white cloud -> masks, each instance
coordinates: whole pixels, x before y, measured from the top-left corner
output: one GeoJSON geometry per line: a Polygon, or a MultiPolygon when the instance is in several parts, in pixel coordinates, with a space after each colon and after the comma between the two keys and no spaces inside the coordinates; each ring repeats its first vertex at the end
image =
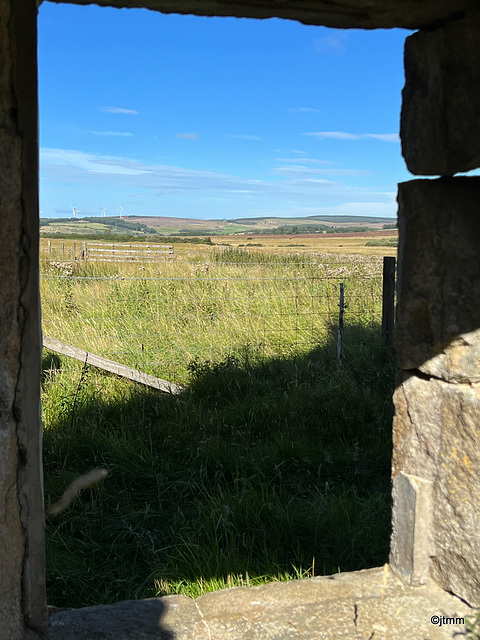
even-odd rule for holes
{"type": "Polygon", "coordinates": [[[287,108],[286,110],[287,112],[304,113],[318,113],[318,109],[307,107],[297,107],[293,108],[287,108]]]}
{"type": "Polygon", "coordinates": [[[129,132],[107,131],[102,131],[90,130],[89,133],[100,136],[113,136],[126,137],[130,137],[134,135],[133,133],[129,132]]]}
{"type": "Polygon", "coordinates": [[[331,54],[342,55],[346,50],[347,35],[344,31],[336,30],[330,30],[330,33],[326,37],[314,39],[313,46],[315,52],[321,54],[331,54]]]}
{"type": "Polygon", "coordinates": [[[199,139],[199,134],[197,133],[177,133],[174,138],[182,139],[186,139],[191,141],[195,141],[199,139]]]}
{"type": "Polygon", "coordinates": [[[117,114],[138,115],[139,112],[136,110],[118,107],[106,106],[100,108],[102,112],[117,114]]]}
{"type": "Polygon", "coordinates": [[[40,162],[42,169],[48,173],[53,174],[58,173],[60,177],[63,169],[71,168],[93,174],[109,174],[113,176],[136,176],[150,172],[142,169],[137,169],[133,166],[133,162],[107,156],[95,156],[79,151],[58,149],[40,148],[40,162]]]}
{"type": "Polygon", "coordinates": [[[247,134],[243,135],[239,135],[229,134],[228,137],[239,139],[244,139],[253,140],[257,140],[255,141],[261,140],[261,138],[257,136],[247,134]]]}
{"type": "Polygon", "coordinates": [[[361,136],[344,132],[329,131],[331,132],[311,132],[303,134],[305,135],[318,138],[330,138],[344,140],[358,140],[361,136]]]}
{"type": "Polygon", "coordinates": [[[320,168],[316,168],[299,165],[289,165],[287,166],[283,166],[277,167],[272,170],[272,174],[287,176],[287,177],[292,176],[322,175],[337,176],[350,176],[371,175],[372,172],[367,170],[353,169],[340,169],[320,168]]]}
{"type": "MultiPolygon", "coordinates": [[[[330,161],[313,159],[302,157],[300,158],[276,158],[276,161],[279,162],[296,163],[301,162],[305,164],[319,164],[323,165],[327,164],[330,165],[335,164],[330,161]]],[[[304,151],[300,153],[305,153],[304,151]]]]}
{"type": "Polygon", "coordinates": [[[323,139],[356,140],[372,138],[385,142],[399,142],[399,136],[397,133],[375,134],[368,133],[364,134],[353,134],[345,132],[333,131],[325,131],[323,132],[312,132],[304,133],[303,135],[314,137],[318,139],[323,139]]]}
{"type": "Polygon", "coordinates": [[[365,137],[372,138],[380,140],[384,142],[391,142],[398,143],[400,139],[399,134],[393,133],[389,134],[364,134],[365,137]]]}
{"type": "Polygon", "coordinates": [[[292,149],[292,153],[300,154],[305,155],[307,155],[307,152],[305,151],[292,149]]]}
{"type": "MultiPolygon", "coordinates": [[[[177,198],[201,201],[210,198],[225,198],[233,207],[242,208],[244,214],[248,215],[253,207],[268,206],[272,209],[290,202],[299,207],[338,206],[344,203],[377,203],[379,207],[388,204],[393,213],[395,206],[391,194],[378,188],[352,186],[341,181],[341,176],[359,175],[361,171],[353,169],[325,169],[320,166],[302,164],[301,158],[296,166],[291,164],[274,169],[271,179],[258,179],[168,165],[142,163],[130,158],[96,155],[74,150],[42,148],[40,152],[40,182],[41,190],[66,194],[72,189],[82,188],[84,194],[95,193],[100,187],[104,192],[117,193],[119,189],[128,189],[129,193],[145,193],[152,203],[161,195],[172,198],[171,202],[175,203],[177,198]],[[332,175],[340,179],[329,179],[332,175]]],[[[372,216],[380,214],[372,209],[372,216]]],[[[52,203],[52,209],[59,206],[52,203]]]]}

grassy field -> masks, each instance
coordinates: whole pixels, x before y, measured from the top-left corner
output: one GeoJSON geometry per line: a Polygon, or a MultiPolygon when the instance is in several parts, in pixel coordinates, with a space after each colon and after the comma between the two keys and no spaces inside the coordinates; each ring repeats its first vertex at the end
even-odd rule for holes
{"type": "MultiPolygon", "coordinates": [[[[369,234],[358,234],[346,236],[339,234],[314,234],[306,236],[247,236],[241,235],[214,237],[212,251],[216,245],[236,248],[240,247],[256,253],[268,253],[293,255],[298,254],[322,254],[322,259],[328,261],[330,255],[345,256],[396,256],[397,251],[395,246],[368,246],[371,241],[382,239],[388,240],[397,238],[397,230],[373,232],[369,234]]],[[[67,235],[65,239],[51,240],[52,253],[48,255],[48,240],[42,237],[40,246],[41,258],[62,259],[71,259],[72,246],[75,242],[78,256],[81,246],[81,241],[72,241],[67,235]],[[64,246],[64,255],[61,251],[62,242],[64,246]]],[[[199,259],[206,256],[204,247],[200,248],[197,244],[181,243],[173,243],[176,255],[181,258],[193,258],[199,255],[199,259]]]]}
{"type": "MultiPolygon", "coordinates": [[[[382,351],[379,324],[381,262],[373,256],[323,254],[321,249],[299,252],[296,247],[254,247],[246,252],[179,244],[175,261],[158,264],[110,264],[42,262],[43,333],[187,385],[184,393],[173,397],[137,385],[44,350],[43,397],[45,491],[47,504],[56,501],[70,480],[96,466],[107,468],[110,475],[100,484],[84,491],[67,510],[47,520],[47,585],[49,602],[58,606],[76,606],[174,593],[196,596],[213,589],[379,566],[387,560],[390,525],[391,396],[395,366],[393,354],[382,351]],[[345,281],[347,307],[343,366],[336,364],[336,330],[339,280],[345,281]]],[[[277,244],[290,243],[289,238],[275,238],[277,244]]]]}

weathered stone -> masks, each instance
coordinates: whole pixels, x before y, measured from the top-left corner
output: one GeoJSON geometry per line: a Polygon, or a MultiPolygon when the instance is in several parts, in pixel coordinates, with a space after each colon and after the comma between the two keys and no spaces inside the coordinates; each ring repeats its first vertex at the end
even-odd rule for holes
{"type": "Polygon", "coordinates": [[[395,506],[392,515],[392,541],[390,553],[390,564],[393,570],[407,584],[414,586],[427,583],[430,566],[430,559],[433,549],[432,523],[433,511],[433,483],[420,477],[399,472],[393,479],[393,490],[392,495],[395,506]]]}
{"type": "Polygon", "coordinates": [[[480,382],[480,261],[479,257],[480,229],[480,177],[457,177],[434,180],[414,180],[399,185],[399,278],[397,286],[397,318],[395,340],[400,369],[418,369],[426,374],[455,382],[480,382]]]}
{"type": "MultiPolygon", "coordinates": [[[[410,29],[431,28],[462,15],[470,9],[478,7],[477,0],[404,0],[97,0],[96,4],[107,6],[124,7],[143,7],[166,13],[193,14],[212,16],[232,16],[256,18],[266,18],[277,17],[297,20],[306,24],[343,28],[384,28],[401,27],[410,29]]],[[[78,4],[89,4],[91,0],[74,0],[78,4]]]]}
{"type": "Polygon", "coordinates": [[[434,379],[427,379],[411,374],[403,374],[394,395],[395,409],[392,474],[397,488],[394,492],[392,548],[392,563],[398,576],[403,572],[396,567],[409,568],[404,559],[427,550],[432,559],[430,574],[443,588],[456,594],[474,606],[480,606],[480,577],[478,571],[480,564],[480,449],[478,445],[480,434],[480,385],[454,384],[434,379]],[[425,500],[425,520],[432,523],[431,540],[423,534],[419,538],[412,538],[412,523],[401,519],[406,511],[403,503],[406,491],[396,479],[401,476],[420,477],[432,485],[432,505],[428,505],[428,494],[425,500]],[[411,543],[411,549],[406,548],[406,541],[411,543]]]}
{"type": "Polygon", "coordinates": [[[405,44],[405,81],[401,117],[401,130],[402,152],[409,170],[416,175],[430,175],[451,176],[459,172],[464,172],[480,167],[480,46],[480,12],[461,20],[455,20],[433,31],[421,31],[407,38],[405,44]]]}
{"type": "Polygon", "coordinates": [[[415,588],[406,586],[386,567],[331,576],[252,587],[233,588],[207,594],[195,600],[180,596],[175,596],[56,612],[52,615],[46,640],[91,640],[96,637],[105,640],[231,640],[294,640],[301,637],[307,640],[364,640],[371,637],[380,640],[438,640],[457,637],[466,627],[456,619],[472,613],[469,606],[432,584],[415,588]],[[432,624],[431,619],[433,615],[449,617],[451,624],[432,624]]]}
{"type": "Polygon", "coordinates": [[[29,0],[0,3],[0,212],[2,227],[0,239],[0,499],[2,507],[0,511],[0,639],[5,640],[31,640],[41,637],[46,626],[44,552],[43,484],[41,458],[40,389],[41,346],[39,312],[38,263],[38,154],[36,64],[36,3],[29,0]]]}

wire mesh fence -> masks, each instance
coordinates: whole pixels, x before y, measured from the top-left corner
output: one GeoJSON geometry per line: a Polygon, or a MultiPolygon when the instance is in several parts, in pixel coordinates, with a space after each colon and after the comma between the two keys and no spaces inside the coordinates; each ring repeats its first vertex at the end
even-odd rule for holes
{"type": "Polygon", "coordinates": [[[287,255],[206,248],[175,255],[175,259],[159,263],[102,263],[83,260],[51,260],[50,255],[41,257],[41,285],[43,332],[48,336],[173,382],[186,383],[192,363],[204,361],[217,362],[227,357],[247,351],[258,358],[291,357],[308,352],[325,341],[329,330],[338,320],[340,283],[344,283],[345,308],[344,312],[345,324],[379,325],[382,317],[382,259],[378,257],[311,255],[287,255]]]}

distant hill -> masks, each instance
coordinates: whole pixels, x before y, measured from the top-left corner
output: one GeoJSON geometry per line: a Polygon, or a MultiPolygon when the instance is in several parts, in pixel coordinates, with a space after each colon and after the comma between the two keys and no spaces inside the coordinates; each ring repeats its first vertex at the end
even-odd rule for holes
{"type": "Polygon", "coordinates": [[[61,218],[40,218],[40,230],[43,235],[64,235],[69,234],[100,235],[144,236],[149,236],[153,240],[154,235],[169,236],[209,236],[243,234],[247,235],[280,234],[301,234],[320,233],[359,232],[370,230],[381,229],[386,225],[395,225],[395,220],[391,218],[362,216],[333,216],[312,216],[296,218],[263,217],[216,220],[207,220],[161,216],[143,217],[139,216],[109,217],[61,218]]]}

